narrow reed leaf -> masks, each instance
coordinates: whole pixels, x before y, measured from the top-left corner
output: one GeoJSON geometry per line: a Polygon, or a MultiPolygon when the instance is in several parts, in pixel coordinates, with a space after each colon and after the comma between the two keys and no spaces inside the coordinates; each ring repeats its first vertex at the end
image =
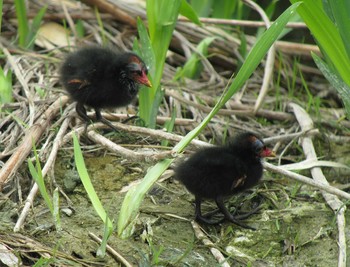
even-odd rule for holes
{"type": "Polygon", "coordinates": [[[191,0],[190,3],[192,7],[195,11],[199,17],[208,17],[211,15],[212,7],[214,0],[191,0]]]}
{"type": "Polygon", "coordinates": [[[127,193],[123,201],[122,205],[118,219],[118,235],[123,238],[127,238],[133,233],[139,208],[144,196],[162,173],[168,168],[173,160],[171,159],[165,159],[154,166],[148,171],[142,182],[136,186],[132,187],[127,193]]]}
{"type": "Polygon", "coordinates": [[[112,233],[113,229],[109,228],[108,225],[108,218],[107,216],[105,221],[106,221],[104,225],[104,230],[103,237],[101,243],[101,244],[98,249],[96,253],[98,257],[102,258],[105,257],[106,253],[107,242],[109,238],[112,233]]]}
{"type": "Polygon", "coordinates": [[[196,24],[200,26],[202,25],[197,14],[190,4],[185,0],[182,0],[181,2],[180,11],[179,11],[181,15],[186,17],[191,21],[196,24]]]}
{"type": "Polygon", "coordinates": [[[47,192],[43,178],[39,161],[39,166],[38,164],[37,155],[35,155],[37,161],[36,166],[35,168],[33,164],[30,160],[28,160],[28,164],[29,170],[34,180],[37,184],[40,192],[48,207],[52,215],[54,214],[53,205],[50,197],[47,192]]]}
{"type": "Polygon", "coordinates": [[[108,228],[111,230],[113,227],[111,220],[108,218],[107,214],[102,205],[92,184],[86,168],[81,149],[79,143],[78,139],[74,133],[73,135],[74,155],[76,167],[81,180],[85,189],[94,208],[96,212],[100,217],[105,224],[107,224],[108,228]]]}
{"type": "MultiPolygon", "coordinates": [[[[176,114],[176,107],[174,106],[172,110],[171,118],[165,122],[164,127],[166,130],[166,131],[171,133],[173,130],[175,124],[176,114]]],[[[161,145],[162,146],[168,146],[169,142],[168,140],[162,140],[161,145]]]]}
{"type": "Polygon", "coordinates": [[[323,60],[316,55],[316,54],[312,53],[312,56],[318,68],[323,74],[325,77],[330,83],[337,91],[341,97],[342,100],[344,104],[348,119],[350,119],[350,87],[346,84],[344,82],[338,75],[338,74],[333,71],[323,60]]]}
{"type": "Polygon", "coordinates": [[[350,86],[350,77],[349,73],[350,69],[350,62],[349,57],[346,52],[343,41],[338,31],[337,27],[333,24],[331,20],[322,9],[322,2],[319,0],[315,1],[301,0],[303,1],[295,0],[291,0],[292,3],[297,2],[302,3],[297,10],[299,14],[302,18],[312,33],[318,44],[323,54],[326,58],[327,63],[335,70],[348,86],[350,86]]]}
{"type": "Polygon", "coordinates": [[[207,57],[209,44],[210,45],[216,38],[217,37],[208,37],[204,39],[198,44],[195,54],[194,52],[181,70],[178,72],[174,78],[174,80],[185,77],[193,79],[195,79],[199,77],[202,70],[203,70],[203,66],[200,60],[204,57],[207,57]]]}
{"type": "MultiPolygon", "coordinates": [[[[1,12],[0,15],[0,37],[1,35],[1,30],[2,22],[2,18],[3,12],[1,12]]],[[[3,11],[3,0],[0,0],[0,10],[3,11]]]]}
{"type": "Polygon", "coordinates": [[[104,27],[103,23],[103,19],[102,21],[98,8],[95,6],[94,10],[97,21],[100,29],[102,40],[102,44],[105,45],[107,44],[107,40],[104,27]]]}
{"type": "MultiPolygon", "coordinates": [[[[350,59],[350,1],[348,0],[339,0],[335,1],[333,0],[329,0],[327,1],[326,1],[330,7],[334,21],[334,23],[336,26],[341,37],[347,53],[347,54],[350,59]]],[[[324,3],[325,5],[325,0],[324,3]]]]}
{"type": "Polygon", "coordinates": [[[137,18],[137,24],[139,37],[139,41],[135,38],[134,45],[134,51],[141,56],[145,63],[148,69],[149,73],[149,78],[152,84],[152,88],[146,88],[142,86],[139,93],[139,113],[140,117],[144,120],[146,125],[150,127],[151,112],[155,95],[157,90],[156,85],[152,78],[155,74],[157,64],[156,63],[155,55],[152,46],[151,41],[150,41],[147,29],[140,18],[137,18]]]}
{"type": "Polygon", "coordinates": [[[34,46],[34,42],[38,31],[41,24],[43,18],[46,12],[47,8],[47,6],[41,8],[37,14],[35,16],[29,28],[28,34],[26,38],[26,47],[30,48],[31,50],[34,46]]]}
{"type": "MultiPolygon", "coordinates": [[[[146,51],[150,46],[153,51],[155,60],[150,72],[152,79],[153,89],[146,93],[141,91],[139,97],[140,117],[144,120],[146,125],[150,128],[155,128],[156,115],[160,102],[154,101],[157,93],[158,95],[156,100],[160,98],[162,92],[161,91],[160,84],[163,72],[166,55],[172,36],[173,31],[175,27],[181,4],[181,0],[166,1],[158,0],[147,0],[147,13],[150,45],[146,45],[146,51]]],[[[138,26],[141,26],[142,33],[144,32],[141,25],[142,23],[138,22],[138,26]]]]}
{"type": "MultiPolygon", "coordinates": [[[[200,133],[220,109],[232,96],[236,92],[241,88],[256,68],[267,52],[270,47],[282,31],[288,21],[294,14],[296,9],[299,5],[299,2],[291,6],[273,23],[271,27],[264,32],[257,41],[251,50],[245,62],[240,69],[228,90],[224,92],[221,98],[212,110],[202,122],[193,130],[186,135],[173,149],[174,153],[181,153],[186,146],[200,133]]],[[[130,189],[127,193],[122,204],[118,220],[118,235],[123,238],[129,237],[133,232],[134,225],[137,217],[139,208],[144,197],[147,192],[157,180],[160,176],[170,165],[173,161],[173,159],[165,159],[154,166],[148,171],[142,182],[130,189]]]]}
{"type": "Polygon", "coordinates": [[[15,0],[15,5],[16,13],[18,24],[18,30],[19,46],[23,47],[23,49],[26,45],[26,42],[29,31],[26,8],[26,2],[22,0],[15,0]]]}
{"type": "Polygon", "coordinates": [[[12,101],[12,89],[13,91],[12,82],[12,74],[11,70],[7,70],[9,71],[6,73],[4,71],[0,66],[0,104],[11,103],[12,101]]]}

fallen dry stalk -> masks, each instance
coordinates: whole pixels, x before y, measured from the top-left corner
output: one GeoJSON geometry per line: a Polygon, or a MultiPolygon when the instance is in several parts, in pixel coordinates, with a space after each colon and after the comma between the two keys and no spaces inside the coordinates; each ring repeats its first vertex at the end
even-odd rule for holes
{"type": "MultiPolygon", "coordinates": [[[[114,258],[125,266],[128,267],[132,267],[132,265],[120,254],[110,246],[108,245],[106,245],[106,249],[108,253],[110,253],[113,257],[114,258]]],[[[88,233],[89,237],[93,239],[95,242],[102,243],[102,240],[94,234],[90,232],[88,233]]]]}
{"type": "MultiPolygon", "coordinates": [[[[45,177],[48,171],[54,166],[58,151],[61,146],[63,137],[67,130],[69,125],[70,119],[69,115],[63,122],[56,136],[49,156],[42,170],[42,176],[45,177]]],[[[16,223],[14,228],[14,232],[16,232],[20,231],[30,210],[30,209],[33,205],[34,200],[39,188],[36,182],[34,184],[31,190],[28,195],[21,213],[16,223]]]]}
{"type": "MultiPolygon", "coordinates": [[[[346,248],[345,225],[345,218],[344,214],[346,210],[346,207],[343,202],[338,199],[338,197],[332,194],[322,191],[322,194],[327,203],[332,209],[336,215],[338,228],[338,244],[339,248],[338,261],[338,267],[346,267],[346,248]]],[[[307,131],[312,130],[314,126],[313,122],[307,112],[302,108],[298,105],[294,103],[290,103],[288,107],[291,107],[300,126],[302,131],[307,131]]],[[[313,145],[312,138],[308,136],[305,136],[300,139],[307,160],[317,160],[318,158],[315,150],[313,145]]],[[[323,184],[328,185],[329,184],[320,167],[315,167],[310,169],[311,174],[314,180],[323,184]]]]}
{"type": "Polygon", "coordinates": [[[225,258],[221,252],[216,248],[215,248],[213,243],[208,239],[200,228],[199,223],[198,225],[195,221],[191,221],[191,224],[196,236],[198,240],[201,240],[204,245],[208,246],[211,252],[217,261],[219,262],[220,266],[225,267],[229,267],[231,266],[227,263],[225,258]]]}
{"type": "Polygon", "coordinates": [[[35,124],[34,124],[27,130],[22,142],[3,167],[0,172],[0,191],[2,191],[3,187],[9,180],[14,172],[22,165],[24,161],[28,156],[32,149],[33,144],[36,144],[42,134],[48,129],[51,122],[56,116],[62,106],[66,104],[68,100],[68,96],[62,96],[53,103],[44,113],[38,120],[35,124]]]}
{"type": "Polygon", "coordinates": [[[135,152],[131,150],[125,148],[111,141],[103,136],[99,134],[94,131],[89,131],[87,134],[89,138],[95,142],[97,144],[99,144],[106,148],[110,151],[115,153],[128,159],[135,161],[139,161],[154,162],[158,161],[162,159],[169,158],[173,157],[171,151],[161,152],[156,152],[156,151],[151,153],[147,152],[145,153],[135,152]]]}
{"type": "Polygon", "coordinates": [[[301,175],[290,171],[285,170],[279,167],[267,162],[264,162],[263,165],[266,170],[283,175],[292,179],[311,186],[327,192],[338,196],[350,200],[350,194],[343,191],[337,188],[328,185],[323,183],[318,182],[306,176],[301,175]]]}

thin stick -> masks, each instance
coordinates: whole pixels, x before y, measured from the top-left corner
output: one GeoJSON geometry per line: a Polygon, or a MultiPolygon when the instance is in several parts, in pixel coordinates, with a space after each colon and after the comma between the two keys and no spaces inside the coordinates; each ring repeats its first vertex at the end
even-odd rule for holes
{"type": "Polygon", "coordinates": [[[135,28],[136,28],[137,22],[136,24],[136,19],[121,9],[114,3],[114,4],[107,1],[101,0],[83,0],[81,1],[86,4],[93,7],[96,6],[100,11],[108,13],[112,15],[116,20],[129,25],[135,28]]]}
{"type": "MultiPolygon", "coordinates": [[[[262,83],[259,94],[254,107],[254,113],[255,113],[259,110],[268,91],[273,75],[274,68],[275,54],[275,45],[273,44],[268,51],[264,71],[263,83],[262,83]]],[[[244,0],[245,3],[249,6],[257,11],[260,15],[264,22],[267,29],[271,26],[271,23],[268,17],[265,12],[259,5],[254,2],[250,0],[244,0]]]]}
{"type": "MultiPolygon", "coordinates": [[[[107,119],[112,121],[125,120],[129,118],[133,115],[127,114],[109,113],[101,112],[102,116],[107,119]]],[[[175,118],[174,124],[184,126],[197,124],[197,122],[196,121],[192,119],[180,118],[175,118]]],[[[163,124],[171,119],[170,117],[161,116],[157,116],[156,121],[157,123],[162,124],[163,124]]],[[[93,117],[95,116],[95,112],[89,112],[87,113],[89,117],[93,117]]]]}
{"type": "MultiPolygon", "coordinates": [[[[344,214],[346,210],[346,207],[342,201],[332,194],[322,192],[322,194],[327,203],[332,209],[335,213],[337,217],[338,233],[339,233],[338,238],[339,253],[338,256],[338,267],[346,267],[346,249],[345,226],[345,218],[344,214]]],[[[314,128],[313,122],[307,112],[302,108],[298,105],[294,103],[290,103],[289,105],[292,109],[295,115],[300,126],[302,131],[306,131],[310,130],[314,128]]],[[[301,143],[307,160],[313,160],[317,161],[318,158],[315,150],[313,144],[311,137],[305,136],[301,138],[301,143]]],[[[321,167],[315,167],[310,170],[314,180],[324,184],[328,185],[328,182],[322,171],[321,167]]]]}
{"type": "MultiPolygon", "coordinates": [[[[106,245],[106,248],[107,252],[111,254],[117,261],[121,262],[124,266],[128,267],[132,267],[132,265],[120,254],[110,246],[108,245],[106,245]]],[[[92,238],[95,242],[102,243],[102,241],[101,239],[91,232],[88,233],[88,234],[90,238],[92,238]]]]}
{"type": "MultiPolygon", "coordinates": [[[[42,174],[44,178],[51,167],[55,166],[54,165],[55,161],[59,147],[61,146],[63,137],[66,132],[70,122],[71,117],[69,117],[64,120],[56,136],[49,156],[42,170],[42,174]]],[[[17,221],[13,230],[15,232],[16,232],[20,231],[21,227],[22,227],[32,205],[39,188],[38,187],[37,183],[35,183],[32,188],[28,195],[26,200],[22,211],[17,221]]]]}
{"type": "Polygon", "coordinates": [[[338,196],[346,199],[350,200],[350,194],[345,192],[341,190],[323,183],[318,182],[306,176],[300,175],[290,171],[285,170],[279,167],[267,162],[264,162],[263,165],[266,170],[286,176],[290,178],[319,189],[338,196]]]}
{"type": "Polygon", "coordinates": [[[222,267],[230,267],[222,253],[217,249],[215,248],[213,243],[208,239],[200,228],[200,227],[196,222],[192,221],[191,220],[191,224],[192,226],[194,231],[197,238],[198,239],[202,241],[204,245],[208,246],[211,252],[215,258],[219,263],[222,267]]]}
{"type": "Polygon", "coordinates": [[[29,154],[32,148],[33,143],[36,144],[42,134],[49,128],[49,124],[59,111],[61,107],[65,105],[68,100],[68,96],[62,96],[53,103],[44,113],[38,120],[37,123],[33,124],[27,131],[23,139],[22,143],[18,146],[16,151],[12,155],[1,170],[0,173],[0,191],[2,191],[4,184],[8,182],[12,175],[22,164],[29,154]]]}
{"type": "MultiPolygon", "coordinates": [[[[153,137],[161,139],[165,139],[171,141],[178,142],[182,140],[183,136],[170,133],[166,132],[162,130],[156,130],[148,128],[141,127],[128,125],[122,123],[114,122],[113,125],[117,128],[126,132],[139,134],[153,137]]],[[[84,127],[80,127],[65,136],[64,139],[63,143],[65,143],[71,140],[72,140],[72,133],[74,132],[78,134],[80,134],[84,131],[84,127]]],[[[198,147],[210,146],[211,145],[207,143],[196,139],[191,141],[191,145],[198,147]]],[[[89,132],[93,129],[105,128],[107,127],[105,124],[101,123],[93,123],[95,124],[89,126],[87,131],[89,132]]]]}
{"type": "Polygon", "coordinates": [[[162,159],[169,158],[173,157],[171,151],[169,151],[161,153],[157,152],[153,153],[148,153],[150,152],[145,153],[135,152],[131,150],[125,148],[121,146],[116,144],[103,136],[99,134],[94,131],[89,131],[87,134],[89,138],[98,144],[100,144],[105,147],[109,150],[117,154],[129,159],[136,161],[140,161],[153,162],[158,161],[162,159]]]}

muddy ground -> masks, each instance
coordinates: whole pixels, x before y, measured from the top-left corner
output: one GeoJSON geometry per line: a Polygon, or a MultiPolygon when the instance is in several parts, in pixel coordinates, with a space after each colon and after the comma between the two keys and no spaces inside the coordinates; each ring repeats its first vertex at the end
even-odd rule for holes
{"type": "MultiPolygon", "coordinates": [[[[238,206],[242,210],[248,210],[259,201],[262,209],[244,222],[254,227],[256,231],[245,229],[230,223],[225,223],[215,226],[202,225],[203,229],[212,241],[227,257],[227,262],[232,266],[336,266],[338,257],[337,230],[334,214],[325,203],[319,192],[307,186],[299,184],[284,177],[265,172],[263,181],[251,191],[229,199],[227,203],[233,208],[238,206]]],[[[132,264],[138,266],[220,266],[207,247],[196,238],[190,222],[194,214],[193,196],[177,181],[171,177],[154,186],[143,202],[135,232],[131,238],[125,240],[119,239],[115,231],[107,242],[132,264]]],[[[57,183],[71,200],[72,206],[65,199],[61,197],[61,217],[62,231],[56,231],[49,210],[41,198],[37,198],[35,205],[21,234],[35,240],[44,247],[62,253],[47,259],[47,262],[56,266],[76,266],[80,264],[90,266],[120,266],[109,254],[99,260],[96,254],[99,245],[88,236],[90,232],[99,236],[103,235],[103,223],[94,210],[75,169],[72,151],[62,152],[55,166],[55,178],[57,183]]],[[[125,194],[118,192],[132,181],[142,179],[150,164],[138,164],[101,151],[97,153],[86,153],[85,158],[90,177],[101,200],[110,217],[117,221],[119,208],[125,194]]],[[[9,201],[2,201],[1,218],[2,216],[1,233],[2,239],[15,243],[21,241],[21,235],[11,234],[18,205],[9,201]]],[[[27,259],[22,263],[29,267],[39,259],[34,249],[30,254],[26,249],[27,259]]],[[[207,201],[204,210],[210,210],[216,207],[213,202],[207,201]]],[[[343,176],[339,171],[330,171],[336,176],[343,176]]],[[[350,235],[350,228],[346,227],[346,235],[350,235]]]]}

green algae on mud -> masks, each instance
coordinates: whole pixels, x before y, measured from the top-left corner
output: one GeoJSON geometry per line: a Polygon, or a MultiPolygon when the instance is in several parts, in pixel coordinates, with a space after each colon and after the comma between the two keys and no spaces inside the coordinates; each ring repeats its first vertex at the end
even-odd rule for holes
{"type": "MultiPolygon", "coordinates": [[[[235,196],[228,201],[228,205],[237,206],[259,194],[263,200],[262,209],[244,222],[257,228],[255,232],[227,223],[214,226],[203,225],[204,230],[217,248],[224,253],[231,266],[300,266],[336,266],[338,250],[336,240],[337,232],[333,214],[314,190],[306,186],[302,186],[297,193],[291,194],[295,186],[294,182],[280,180],[277,184],[267,173],[263,182],[254,189],[255,193],[235,196]]],[[[138,221],[134,235],[126,240],[119,239],[114,231],[107,242],[133,264],[141,266],[219,266],[207,247],[197,240],[190,223],[194,216],[193,196],[187,192],[181,184],[171,178],[153,186],[142,204],[138,221]]],[[[103,232],[103,223],[95,212],[83,188],[79,183],[70,157],[61,156],[56,162],[55,173],[56,182],[64,189],[67,180],[73,180],[75,185],[66,192],[74,205],[70,206],[61,196],[61,209],[68,208],[74,212],[69,215],[61,211],[62,231],[58,232],[53,228],[52,218],[42,199],[38,198],[32,214],[28,219],[23,233],[51,249],[57,263],[64,262],[69,266],[74,266],[74,259],[84,260],[89,265],[118,266],[114,260],[108,255],[102,259],[96,257],[98,245],[87,236],[89,232],[101,236],[103,232]]],[[[97,156],[85,155],[85,160],[91,180],[109,216],[116,222],[120,206],[125,194],[119,192],[123,187],[143,177],[149,165],[140,163],[130,163],[114,156],[97,156]]],[[[0,230],[12,231],[11,219],[5,220],[3,216],[0,230]]],[[[206,201],[203,208],[209,210],[214,207],[214,203],[206,201]]]]}

